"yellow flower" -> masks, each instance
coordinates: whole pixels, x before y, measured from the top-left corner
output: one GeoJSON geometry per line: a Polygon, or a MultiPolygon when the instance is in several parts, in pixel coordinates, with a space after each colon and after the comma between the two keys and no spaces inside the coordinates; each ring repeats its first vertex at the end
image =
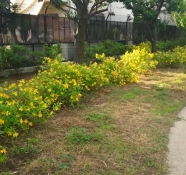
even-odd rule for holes
{"type": "Polygon", "coordinates": [[[30,126],[33,126],[33,123],[32,122],[28,122],[29,127],[30,126]]]}
{"type": "Polygon", "coordinates": [[[17,132],[13,134],[13,137],[18,137],[18,133],[17,132]]]}
{"type": "Polygon", "coordinates": [[[10,112],[8,111],[6,111],[5,115],[8,116],[10,115],[10,112]]]}
{"type": "Polygon", "coordinates": [[[9,86],[9,89],[13,88],[17,85],[14,83],[13,83],[9,86]]]}
{"type": "Polygon", "coordinates": [[[72,79],[72,81],[75,87],[77,84],[77,83],[75,79],[72,79]]]}
{"type": "Polygon", "coordinates": [[[24,123],[28,123],[28,120],[26,119],[25,118],[24,123]]]}
{"type": "Polygon", "coordinates": [[[4,120],[0,119],[0,125],[3,125],[4,124],[4,120]]]}
{"type": "Polygon", "coordinates": [[[7,153],[6,149],[4,147],[1,151],[0,149],[0,153],[5,154],[7,153]]]}
{"type": "Polygon", "coordinates": [[[12,133],[11,132],[7,132],[8,136],[12,136],[12,133]]]}
{"type": "Polygon", "coordinates": [[[68,88],[68,84],[66,83],[62,85],[64,86],[63,87],[66,89],[68,88]]]}
{"type": "Polygon", "coordinates": [[[34,106],[33,102],[30,102],[29,104],[32,108],[34,106]]]}
{"type": "Polygon", "coordinates": [[[54,93],[49,95],[52,97],[56,96],[55,95],[54,93]]]}
{"type": "Polygon", "coordinates": [[[23,107],[21,106],[19,109],[19,111],[23,111],[23,107]]]}
{"type": "Polygon", "coordinates": [[[43,105],[43,108],[47,108],[47,104],[45,102],[43,105]]]}
{"type": "Polygon", "coordinates": [[[19,118],[21,116],[18,114],[16,114],[16,117],[19,118]]]}
{"type": "Polygon", "coordinates": [[[22,125],[23,121],[23,120],[21,119],[19,120],[22,125]]]}
{"type": "Polygon", "coordinates": [[[42,117],[42,113],[39,113],[38,116],[40,119],[42,117]]]}
{"type": "Polygon", "coordinates": [[[12,93],[13,95],[17,96],[17,92],[16,91],[12,93]]]}
{"type": "Polygon", "coordinates": [[[55,111],[59,110],[59,108],[60,107],[56,106],[54,108],[55,111]]]}
{"type": "Polygon", "coordinates": [[[23,83],[26,81],[23,79],[18,82],[23,83]]]}
{"type": "Polygon", "coordinates": [[[83,95],[80,93],[79,92],[78,97],[81,97],[83,95]]]}
{"type": "Polygon", "coordinates": [[[50,115],[53,115],[55,113],[52,111],[50,111],[50,115]]]}

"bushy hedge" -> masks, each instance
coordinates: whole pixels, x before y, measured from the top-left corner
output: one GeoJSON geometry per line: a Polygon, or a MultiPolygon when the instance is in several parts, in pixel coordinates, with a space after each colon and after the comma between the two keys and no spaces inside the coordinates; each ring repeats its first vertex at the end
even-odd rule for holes
{"type": "Polygon", "coordinates": [[[87,45],[89,44],[87,43],[85,43],[85,49],[84,58],[84,62],[88,63],[96,61],[95,60],[95,56],[96,54],[100,54],[104,53],[107,56],[115,56],[117,57],[124,54],[128,51],[132,51],[132,47],[128,45],[119,43],[120,42],[115,42],[108,40],[104,41],[106,42],[100,42],[96,44],[87,45]]]}
{"type": "Polygon", "coordinates": [[[27,67],[31,66],[40,65],[45,57],[49,57],[53,59],[59,54],[61,54],[62,50],[60,46],[60,44],[57,44],[49,46],[46,43],[43,51],[37,51],[33,52],[25,46],[22,45],[12,44],[8,47],[6,46],[1,46],[0,49],[0,70],[12,68],[16,69],[22,67],[27,67]]]}
{"type": "Polygon", "coordinates": [[[186,45],[186,41],[185,37],[181,37],[178,39],[174,40],[160,41],[157,42],[157,50],[160,51],[164,52],[165,51],[172,51],[175,47],[182,46],[186,45]]]}
{"type": "MultiPolygon", "coordinates": [[[[101,57],[99,65],[97,62],[88,66],[70,63],[61,63],[61,60],[56,59],[52,60],[50,58],[46,58],[40,72],[29,81],[21,80],[16,83],[10,84],[6,83],[0,87],[0,137],[9,137],[16,138],[21,133],[28,130],[31,127],[38,122],[41,122],[52,116],[54,112],[59,111],[62,104],[73,105],[78,102],[84,92],[96,89],[103,86],[107,86],[111,84],[118,85],[123,85],[127,83],[139,81],[139,74],[156,67],[157,62],[152,60],[152,55],[144,48],[138,47],[131,52],[121,56],[121,59],[116,59],[112,57],[107,57],[97,54],[97,58],[101,57]]],[[[6,156],[6,149],[1,146],[0,149],[0,158],[5,160],[6,156]]]]}

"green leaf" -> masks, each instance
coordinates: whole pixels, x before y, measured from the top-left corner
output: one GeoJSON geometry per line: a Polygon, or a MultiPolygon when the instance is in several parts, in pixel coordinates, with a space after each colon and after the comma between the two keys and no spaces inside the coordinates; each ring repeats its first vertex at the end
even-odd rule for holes
{"type": "Polygon", "coordinates": [[[68,163],[65,162],[61,164],[57,167],[60,169],[67,169],[71,168],[71,164],[69,163],[68,163]]]}

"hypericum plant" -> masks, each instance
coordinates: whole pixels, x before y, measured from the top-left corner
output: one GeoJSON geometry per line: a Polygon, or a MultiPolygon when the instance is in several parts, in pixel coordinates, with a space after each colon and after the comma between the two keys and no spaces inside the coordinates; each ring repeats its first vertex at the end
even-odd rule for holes
{"type": "Polygon", "coordinates": [[[186,62],[186,46],[180,47],[181,46],[177,47],[176,48],[172,50],[174,51],[161,52],[157,52],[154,57],[153,59],[157,61],[158,63],[158,67],[173,67],[171,68],[183,67],[186,62]]]}
{"type": "Polygon", "coordinates": [[[83,93],[84,92],[97,89],[102,86],[115,85],[123,85],[127,83],[139,81],[139,73],[147,72],[150,69],[155,67],[156,61],[152,61],[152,55],[145,50],[137,47],[133,52],[121,56],[121,59],[116,59],[112,57],[105,57],[102,62],[89,65],[90,66],[75,64],[70,62],[62,63],[60,59],[55,59],[45,58],[41,69],[36,76],[29,80],[20,80],[16,83],[9,84],[5,82],[0,88],[0,137],[5,136],[16,138],[23,132],[26,131],[36,123],[45,121],[47,118],[52,116],[57,111],[61,109],[61,105],[73,105],[79,101],[83,93]]]}

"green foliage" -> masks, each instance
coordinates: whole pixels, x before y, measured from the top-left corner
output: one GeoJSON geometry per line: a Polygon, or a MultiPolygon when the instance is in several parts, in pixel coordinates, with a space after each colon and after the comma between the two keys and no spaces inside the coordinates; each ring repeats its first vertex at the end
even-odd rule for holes
{"type": "Polygon", "coordinates": [[[107,119],[108,119],[108,115],[106,114],[92,113],[88,115],[85,117],[85,118],[91,121],[96,122],[101,122],[107,119]]]}
{"type": "Polygon", "coordinates": [[[38,141],[37,140],[36,138],[31,138],[26,140],[28,141],[23,145],[17,145],[19,146],[16,145],[12,147],[12,152],[16,154],[28,154],[28,153],[36,151],[35,146],[34,148],[34,144],[38,141]]]}
{"type": "Polygon", "coordinates": [[[59,43],[57,44],[51,45],[45,44],[44,49],[44,56],[52,59],[56,58],[58,56],[60,56],[58,55],[62,53],[62,51],[61,44],[59,43]]]}
{"type": "Polygon", "coordinates": [[[159,29],[165,28],[166,25],[165,24],[169,21],[163,20],[159,20],[159,18],[158,18],[160,14],[170,14],[174,11],[178,10],[179,9],[178,7],[181,3],[184,0],[178,0],[166,1],[166,3],[165,4],[164,0],[149,0],[144,2],[144,0],[120,0],[121,3],[122,1],[124,5],[127,9],[132,10],[132,12],[134,16],[138,21],[139,19],[148,25],[149,32],[150,36],[150,39],[153,44],[152,45],[152,51],[154,54],[157,50],[156,49],[156,42],[157,34],[159,29]]]}
{"type": "Polygon", "coordinates": [[[25,46],[21,45],[13,44],[10,45],[10,47],[1,46],[0,49],[0,70],[5,69],[13,68],[16,69],[22,67],[26,67],[38,65],[42,65],[41,64],[45,57],[48,57],[52,59],[61,57],[61,53],[62,51],[60,43],[52,45],[51,46],[45,45],[44,50],[43,52],[38,51],[32,52],[25,46]]]}
{"type": "Polygon", "coordinates": [[[178,7],[177,5],[177,10],[175,11],[171,14],[172,18],[177,26],[183,28],[185,31],[186,27],[186,19],[185,15],[186,3],[185,1],[180,1],[180,3],[178,7]]]}
{"type": "Polygon", "coordinates": [[[0,3],[0,27],[1,25],[0,29],[0,33],[7,34],[8,30],[8,29],[10,26],[12,22],[12,18],[11,14],[15,12],[16,12],[16,11],[18,7],[18,5],[16,4],[12,4],[11,0],[1,0],[0,3]]]}
{"type": "Polygon", "coordinates": [[[11,44],[9,49],[4,46],[0,47],[0,57],[1,65],[1,69],[12,68],[16,68],[23,67],[30,64],[31,62],[31,60],[29,58],[30,53],[28,49],[24,46],[13,44],[11,44]]]}
{"type": "Polygon", "coordinates": [[[85,128],[72,128],[72,130],[68,133],[67,134],[67,138],[69,142],[76,143],[87,143],[93,141],[99,141],[103,139],[103,136],[101,132],[87,132],[85,128]]]}
{"type": "Polygon", "coordinates": [[[157,44],[157,50],[160,51],[167,51],[172,50],[176,47],[178,46],[182,46],[186,45],[186,41],[185,37],[180,37],[179,39],[175,40],[169,40],[162,42],[164,41],[158,41],[157,44]]]}
{"type": "Polygon", "coordinates": [[[85,45],[84,62],[86,63],[95,62],[96,60],[96,54],[100,54],[104,53],[106,57],[107,56],[115,56],[117,57],[127,52],[128,51],[130,52],[132,50],[131,46],[130,46],[116,42],[110,41],[111,40],[107,40],[104,42],[100,42],[97,44],[92,44],[90,47],[85,41],[85,45]]]}

